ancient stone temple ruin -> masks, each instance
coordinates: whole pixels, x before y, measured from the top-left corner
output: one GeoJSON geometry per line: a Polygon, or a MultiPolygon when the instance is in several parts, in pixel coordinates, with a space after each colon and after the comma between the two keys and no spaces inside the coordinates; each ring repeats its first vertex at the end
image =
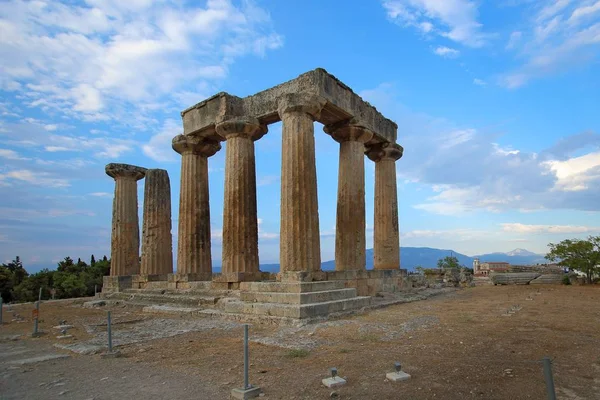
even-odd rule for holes
{"type": "Polygon", "coordinates": [[[396,173],[395,162],[402,157],[403,148],[397,144],[397,125],[382,115],[345,85],[323,69],[316,69],[287,82],[245,98],[241,98],[221,92],[181,112],[184,134],[173,138],[172,149],[181,155],[181,183],[180,187],[177,265],[174,273],[172,261],[170,186],[167,171],[120,164],[108,164],[105,171],[116,181],[113,211],[111,275],[104,282],[104,293],[136,293],[169,290],[172,295],[187,291],[219,293],[225,297],[234,292],[233,298],[207,312],[266,315],[278,317],[307,318],[369,306],[371,297],[380,292],[401,290],[406,272],[400,269],[400,257],[396,173]],[[281,214],[280,235],[280,273],[276,275],[261,272],[259,268],[255,142],[268,133],[268,125],[282,120],[281,214]],[[335,253],[335,271],[321,271],[320,242],[314,131],[314,121],[324,124],[324,131],[340,144],[335,253]],[[222,272],[217,274],[212,273],[208,169],[209,158],[222,149],[221,142],[225,142],[225,177],[223,226],[222,272]],[[375,163],[374,268],[368,272],[365,267],[366,230],[365,221],[365,155],[375,163]],[[139,236],[136,181],[145,177],[142,234],[141,265],[139,259],[139,236]]]}

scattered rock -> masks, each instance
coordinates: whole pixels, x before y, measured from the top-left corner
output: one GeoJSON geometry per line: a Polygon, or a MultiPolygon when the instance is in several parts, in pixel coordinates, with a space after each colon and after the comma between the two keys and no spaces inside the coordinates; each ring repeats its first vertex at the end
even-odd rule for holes
{"type": "Polygon", "coordinates": [[[339,397],[339,393],[335,391],[332,391],[330,394],[330,398],[337,398],[339,397]]]}

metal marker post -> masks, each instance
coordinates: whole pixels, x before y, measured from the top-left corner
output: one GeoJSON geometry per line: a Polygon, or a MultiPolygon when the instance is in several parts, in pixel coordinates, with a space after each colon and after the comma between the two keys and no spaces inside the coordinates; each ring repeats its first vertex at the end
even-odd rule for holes
{"type": "Polygon", "coordinates": [[[42,292],[42,287],[40,287],[39,292],[38,302],[41,302],[42,292]]]}
{"type": "Polygon", "coordinates": [[[1,296],[0,297],[0,326],[3,322],[3,300],[1,296]]]}
{"type": "Polygon", "coordinates": [[[112,339],[111,320],[111,311],[107,311],[108,317],[107,325],[108,341],[108,349],[109,353],[112,353],[113,352],[112,347],[112,339]]]}
{"type": "Polygon", "coordinates": [[[97,297],[97,285],[95,285],[94,290],[94,297],[97,297]]]}
{"type": "Polygon", "coordinates": [[[38,323],[39,315],[40,303],[39,299],[37,303],[36,301],[36,309],[34,313],[34,328],[33,335],[34,337],[38,335],[38,323]]]}
{"type": "Polygon", "coordinates": [[[554,384],[551,367],[551,359],[548,357],[544,357],[542,361],[543,363],[543,368],[547,391],[547,396],[548,400],[556,400],[556,397],[554,384]]]}
{"type": "Polygon", "coordinates": [[[248,324],[244,324],[244,388],[245,390],[250,389],[248,373],[249,356],[248,355],[248,332],[249,326],[248,324]]]}

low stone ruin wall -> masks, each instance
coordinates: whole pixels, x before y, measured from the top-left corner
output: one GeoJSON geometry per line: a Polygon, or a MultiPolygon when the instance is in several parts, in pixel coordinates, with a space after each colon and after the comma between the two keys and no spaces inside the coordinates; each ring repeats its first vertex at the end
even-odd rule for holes
{"type": "Polygon", "coordinates": [[[492,274],[490,278],[494,285],[526,284],[558,284],[562,283],[563,275],[561,274],[543,274],[532,272],[523,272],[519,273],[500,273],[492,274]]]}

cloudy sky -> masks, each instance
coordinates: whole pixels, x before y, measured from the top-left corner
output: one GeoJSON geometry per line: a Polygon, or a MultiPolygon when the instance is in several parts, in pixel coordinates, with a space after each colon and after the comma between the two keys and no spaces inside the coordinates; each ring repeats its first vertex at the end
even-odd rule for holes
{"type": "MultiPolygon", "coordinates": [[[[170,139],[182,131],[179,111],[219,91],[245,97],[318,67],[326,68],[398,124],[398,139],[406,154],[397,164],[402,245],[448,248],[471,255],[522,248],[544,253],[548,242],[600,233],[600,0],[420,0],[348,1],[298,0],[212,1],[90,0],[85,1],[3,1],[0,12],[0,262],[20,256],[29,268],[51,267],[61,258],[109,255],[113,181],[103,173],[106,162],[121,162],[168,170],[171,179],[175,246],[180,172],[179,155],[171,150],[170,139]]],[[[256,145],[261,263],[278,262],[281,125],[275,123],[256,145]]],[[[319,204],[323,260],[333,259],[334,247],[338,145],[316,125],[319,204]]],[[[209,160],[214,264],[220,263],[223,198],[224,150],[209,160]]],[[[373,225],[373,164],[366,159],[368,229],[373,225]]],[[[143,181],[139,181],[140,205],[143,200],[143,181]]],[[[372,230],[367,231],[367,245],[372,246],[372,230]]]]}

